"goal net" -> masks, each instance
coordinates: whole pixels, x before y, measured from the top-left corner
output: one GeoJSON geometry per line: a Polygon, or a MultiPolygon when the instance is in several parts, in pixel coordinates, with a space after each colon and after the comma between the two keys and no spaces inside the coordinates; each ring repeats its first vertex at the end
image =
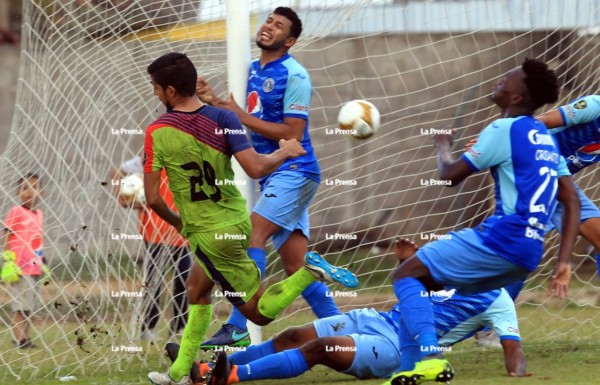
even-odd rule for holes
{"type": "MultiPolygon", "coordinates": [[[[252,54],[256,56],[253,33],[275,6],[294,6],[304,23],[304,32],[292,52],[310,73],[314,88],[310,119],[312,141],[321,166],[323,182],[311,206],[311,248],[320,251],[333,263],[349,266],[360,277],[360,287],[350,296],[334,292],[341,311],[362,307],[389,308],[397,301],[390,287],[390,275],[396,264],[391,245],[398,236],[414,238],[419,246],[453,230],[476,225],[493,209],[492,179],[486,174],[472,176],[457,189],[437,185],[435,154],[428,130],[448,126],[457,128],[456,153],[499,113],[488,99],[493,82],[528,56],[548,61],[559,75],[563,86],[559,104],[581,95],[597,93],[600,76],[600,0],[492,0],[428,1],[352,0],[286,1],[252,0],[250,4],[252,54]],[[353,99],[369,99],[382,114],[380,131],[372,139],[356,141],[335,132],[337,114],[342,104],[353,99]]],[[[45,192],[40,205],[44,215],[44,253],[51,270],[50,280],[38,288],[40,305],[31,315],[30,337],[37,348],[24,353],[14,345],[13,305],[19,301],[4,283],[0,285],[1,382],[18,379],[55,378],[72,375],[84,377],[107,371],[124,372],[133,364],[156,365],[165,342],[177,339],[168,334],[172,311],[172,274],[166,263],[161,281],[149,282],[144,275],[145,246],[138,233],[138,210],[120,207],[115,196],[110,172],[141,151],[144,128],[164,112],[149,83],[145,68],[154,59],[168,51],[186,52],[219,94],[227,93],[225,11],[223,0],[24,0],[18,90],[10,140],[0,160],[0,214],[4,220],[10,208],[20,203],[16,193],[18,180],[30,171],[40,175],[45,192]],[[158,339],[150,342],[139,338],[144,315],[143,294],[157,287],[161,287],[161,318],[154,331],[158,339]]],[[[554,232],[548,235],[543,263],[529,279],[518,303],[523,336],[527,340],[597,338],[600,330],[600,284],[589,243],[578,241],[570,300],[563,302],[545,296],[558,246],[558,235],[554,232]]],[[[300,298],[264,334],[313,319],[307,304],[300,298]]],[[[575,179],[593,201],[600,202],[599,170],[592,166],[576,175],[575,179]]],[[[266,281],[278,281],[285,276],[275,251],[270,254],[266,281]]],[[[225,320],[232,306],[215,297],[215,319],[211,332],[225,320]]]]}

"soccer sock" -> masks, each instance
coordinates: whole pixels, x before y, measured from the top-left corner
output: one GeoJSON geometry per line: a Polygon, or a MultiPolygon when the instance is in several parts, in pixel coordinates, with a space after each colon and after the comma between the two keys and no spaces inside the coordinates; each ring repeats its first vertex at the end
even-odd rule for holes
{"type": "Polygon", "coordinates": [[[271,319],[275,319],[278,313],[286,307],[298,297],[307,286],[316,281],[316,279],[310,271],[306,267],[302,267],[293,274],[282,281],[272,285],[266,289],[264,293],[258,302],[258,311],[264,316],[271,319]]]}
{"type": "MultiPolygon", "coordinates": [[[[258,248],[248,248],[247,251],[248,256],[253,260],[254,260],[261,273],[261,281],[264,277],[266,272],[266,251],[262,249],[258,248]]],[[[242,314],[236,307],[234,307],[229,319],[226,323],[231,324],[240,329],[247,330],[247,319],[242,314]]]]}
{"type": "Polygon", "coordinates": [[[341,314],[332,297],[331,293],[326,285],[322,282],[314,282],[305,289],[301,294],[311,307],[313,311],[318,318],[324,318],[341,314]]]}
{"type": "Polygon", "coordinates": [[[596,254],[597,270],[599,276],[600,278],[600,253],[596,254]]]}
{"type": "Polygon", "coordinates": [[[244,365],[248,363],[259,359],[276,353],[274,346],[273,340],[269,340],[259,345],[253,345],[246,347],[245,351],[239,351],[229,356],[228,359],[237,365],[244,365]]]}
{"type": "Polygon", "coordinates": [[[401,317],[398,321],[399,331],[399,335],[401,351],[401,364],[400,371],[410,371],[414,370],[417,362],[421,361],[420,351],[419,346],[408,330],[401,317]]]}
{"type": "Polygon", "coordinates": [[[422,358],[434,354],[440,353],[437,336],[434,324],[432,307],[430,298],[423,293],[428,293],[422,283],[415,278],[409,277],[398,280],[393,283],[394,292],[399,300],[399,308],[402,319],[409,333],[417,342],[420,348],[420,353],[422,358]]]}
{"type": "Polygon", "coordinates": [[[252,362],[247,365],[238,366],[237,375],[240,382],[264,379],[277,379],[290,378],[298,376],[310,369],[308,363],[301,353],[299,348],[286,350],[252,362]]]}
{"type": "Polygon", "coordinates": [[[514,302],[520,293],[524,286],[524,281],[519,280],[509,285],[504,287],[505,289],[509,294],[513,301],[514,302]]]}
{"type": "Polygon", "coordinates": [[[182,377],[189,374],[193,363],[196,357],[196,354],[210,324],[212,316],[212,305],[201,305],[193,304],[189,306],[189,312],[188,321],[184,329],[179,352],[177,358],[170,368],[169,375],[174,381],[180,381],[182,377]]]}

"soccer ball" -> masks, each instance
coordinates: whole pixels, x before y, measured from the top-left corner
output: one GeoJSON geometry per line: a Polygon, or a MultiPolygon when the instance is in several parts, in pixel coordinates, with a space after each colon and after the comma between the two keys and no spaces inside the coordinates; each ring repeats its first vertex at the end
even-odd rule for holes
{"type": "Polygon", "coordinates": [[[377,108],[370,102],[363,100],[353,100],[343,105],[338,114],[338,124],[342,132],[346,132],[354,138],[357,139],[366,139],[374,135],[380,127],[380,114],[377,108]]]}
{"type": "Polygon", "coordinates": [[[143,177],[141,174],[133,173],[135,174],[130,174],[121,179],[120,190],[119,195],[124,197],[126,201],[131,202],[135,201],[142,204],[146,204],[143,177]]]}

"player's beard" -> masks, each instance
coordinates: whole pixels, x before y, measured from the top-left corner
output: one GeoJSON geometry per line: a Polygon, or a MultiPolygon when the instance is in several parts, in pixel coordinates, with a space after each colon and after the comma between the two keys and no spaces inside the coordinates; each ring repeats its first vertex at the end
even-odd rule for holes
{"type": "Polygon", "coordinates": [[[256,40],[256,45],[262,50],[271,51],[275,51],[279,50],[284,46],[285,42],[286,39],[284,39],[276,41],[269,45],[264,45],[266,44],[261,43],[259,39],[256,40]]]}

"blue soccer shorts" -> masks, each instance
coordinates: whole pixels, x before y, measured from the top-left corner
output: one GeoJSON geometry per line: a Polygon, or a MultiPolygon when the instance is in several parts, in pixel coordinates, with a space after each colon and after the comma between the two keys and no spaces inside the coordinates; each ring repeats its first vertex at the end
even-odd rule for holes
{"type": "Polygon", "coordinates": [[[301,174],[297,172],[277,172],[270,176],[266,182],[262,187],[261,195],[253,211],[278,226],[282,229],[272,236],[272,240],[274,245],[277,250],[287,241],[293,231],[300,230],[307,239],[310,238],[308,208],[312,200],[318,189],[319,184],[313,180],[305,177],[301,174]]]}
{"type": "Polygon", "coordinates": [[[498,289],[519,280],[524,280],[530,272],[523,268],[499,256],[482,243],[483,242],[474,229],[467,228],[456,232],[450,232],[448,239],[441,239],[427,244],[420,248],[416,253],[417,258],[428,268],[434,281],[448,289],[457,289],[459,294],[465,295],[498,289]]]}
{"type": "MultiPolygon", "coordinates": [[[[600,211],[596,205],[588,198],[577,184],[576,187],[581,204],[580,219],[580,223],[584,223],[587,219],[600,217],[600,211]]],[[[562,218],[563,206],[558,202],[556,208],[554,212],[550,219],[550,223],[548,227],[547,232],[551,231],[552,229],[556,228],[558,232],[562,232],[562,218]]]]}
{"type": "Polygon", "coordinates": [[[350,368],[343,372],[361,379],[376,378],[388,378],[400,368],[400,349],[397,331],[386,319],[373,309],[357,309],[339,315],[316,320],[313,324],[319,338],[330,337],[348,336],[353,339],[356,349],[354,359],[350,368]]]}

